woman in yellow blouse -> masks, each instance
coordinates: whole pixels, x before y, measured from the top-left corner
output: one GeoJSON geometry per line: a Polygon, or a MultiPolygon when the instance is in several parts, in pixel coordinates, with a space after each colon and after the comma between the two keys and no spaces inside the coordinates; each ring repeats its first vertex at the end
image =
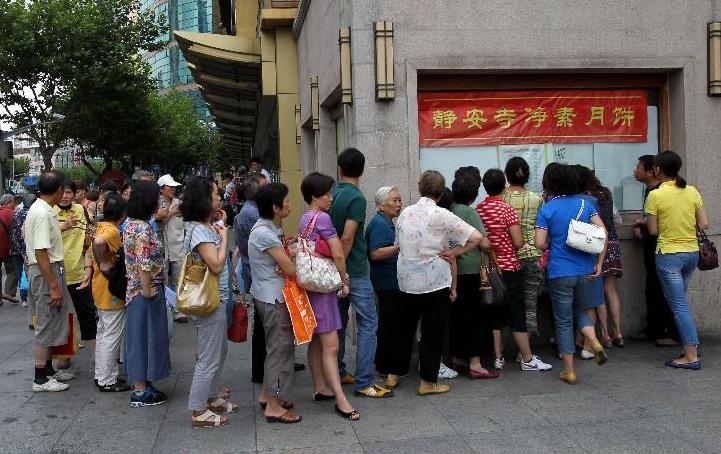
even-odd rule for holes
{"type": "Polygon", "coordinates": [[[650,235],[658,235],[658,243],[656,253],[656,265],[660,282],[674,316],[685,352],[682,357],[665,362],[668,367],[698,370],[702,367],[697,354],[698,338],[694,321],[689,308],[686,292],[698,262],[698,252],[697,229],[704,229],[708,227],[708,219],[701,196],[695,188],[688,185],[679,174],[682,164],[681,158],[674,151],[665,151],[658,155],[656,162],[656,174],[661,183],[660,187],[650,193],[647,199],[645,210],[648,215],[647,225],[650,235]]]}

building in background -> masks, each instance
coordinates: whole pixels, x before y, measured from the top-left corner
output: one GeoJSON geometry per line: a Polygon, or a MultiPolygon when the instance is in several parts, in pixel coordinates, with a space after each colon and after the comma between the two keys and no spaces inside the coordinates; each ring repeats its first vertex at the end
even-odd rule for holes
{"type": "MultiPolygon", "coordinates": [[[[226,160],[230,164],[243,164],[248,166],[251,156],[260,156],[276,181],[280,181],[292,188],[298,188],[302,178],[299,149],[300,139],[296,130],[296,114],[298,102],[298,71],[295,40],[292,34],[292,27],[297,14],[298,1],[242,0],[219,0],[219,27],[224,33],[210,34],[176,30],[175,36],[196,82],[220,133],[226,160]]],[[[299,191],[291,191],[293,207],[291,218],[286,221],[288,226],[296,225],[305,205],[299,191]]]]}
{"type": "MultiPolygon", "coordinates": [[[[268,168],[291,188],[295,216],[304,210],[298,185],[303,175],[315,170],[336,176],[336,155],[347,146],[359,147],[366,155],[366,171],[360,187],[370,202],[379,186],[398,186],[407,205],[418,200],[417,178],[424,169],[438,169],[451,182],[455,168],[472,164],[484,170],[504,166],[509,157],[519,155],[529,160],[534,174],[530,184],[537,190],[544,167],[552,161],[587,165],[612,191],[624,225],[617,227],[626,265],[620,286],[625,334],[642,328],[644,271],[640,244],[633,238],[633,220],[641,216],[642,189],[631,176],[638,157],[671,148],[683,155],[685,177],[702,192],[713,226],[719,226],[721,203],[715,195],[721,145],[721,56],[721,0],[682,3],[657,0],[626,2],[600,1],[579,3],[571,0],[507,1],[316,0],[312,1],[219,0],[226,17],[234,18],[234,31],[227,36],[177,31],[175,35],[220,132],[227,155],[236,159],[262,156],[268,168]]],[[[712,315],[721,301],[717,286],[719,270],[700,274],[689,290],[700,328],[708,333],[721,330],[721,319],[712,315]]],[[[295,220],[288,220],[285,231],[292,235],[295,220]]],[[[721,234],[719,227],[710,230],[712,236],[721,234]]],[[[374,205],[368,202],[369,217],[374,205]]]]}
{"type": "MultiPolygon", "coordinates": [[[[13,137],[13,154],[15,159],[26,160],[29,164],[28,174],[31,176],[38,176],[44,171],[44,162],[41,154],[39,145],[31,138],[26,135],[22,134],[13,137]]],[[[52,160],[54,168],[72,167],[82,165],[77,153],[79,148],[72,144],[68,144],[58,148],[53,155],[52,160]]],[[[12,178],[12,169],[5,169],[7,178],[12,178]]]]}
{"type": "Polygon", "coordinates": [[[152,11],[167,18],[167,32],[160,38],[167,43],[166,47],[159,51],[145,53],[142,58],[150,64],[153,76],[157,81],[160,92],[165,93],[174,90],[192,99],[199,116],[202,120],[210,122],[212,118],[192,76],[186,60],[179,48],[173,32],[180,30],[196,33],[212,33],[218,29],[219,17],[218,7],[214,8],[214,0],[141,0],[141,11],[152,11]]]}

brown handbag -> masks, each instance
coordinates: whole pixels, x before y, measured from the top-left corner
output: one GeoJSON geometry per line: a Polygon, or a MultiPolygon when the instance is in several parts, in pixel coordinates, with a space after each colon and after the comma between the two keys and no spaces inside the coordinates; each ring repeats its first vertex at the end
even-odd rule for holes
{"type": "Polygon", "coordinates": [[[697,229],[697,238],[699,246],[699,259],[697,267],[700,271],[712,270],[719,267],[718,253],[714,243],[710,241],[702,229],[697,229]]]}
{"type": "Polygon", "coordinates": [[[492,250],[490,253],[482,252],[482,261],[480,273],[481,277],[480,292],[482,305],[497,306],[504,304],[506,299],[507,290],[502,276],[502,272],[498,265],[495,254],[492,250]]]}

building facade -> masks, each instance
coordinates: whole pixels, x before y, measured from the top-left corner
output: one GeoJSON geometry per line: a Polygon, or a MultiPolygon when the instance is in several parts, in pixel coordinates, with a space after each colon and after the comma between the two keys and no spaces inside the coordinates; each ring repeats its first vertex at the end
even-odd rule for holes
{"type": "MultiPolygon", "coordinates": [[[[553,161],[587,165],[612,192],[624,223],[618,229],[623,251],[624,275],[620,282],[626,335],[642,328],[644,270],[640,244],[633,238],[632,224],[642,213],[642,188],[631,176],[638,157],[671,148],[683,156],[685,177],[702,192],[712,222],[711,237],[718,238],[721,204],[715,196],[715,175],[721,172],[721,126],[721,92],[721,0],[596,2],[561,0],[472,2],[465,0],[430,1],[350,0],[281,1],[225,0],[235,9],[236,36],[207,39],[198,34],[175,33],[217,123],[229,156],[262,156],[296,196],[294,212],[303,212],[298,183],[304,174],[317,170],[337,177],[336,157],[347,145],[361,149],[366,154],[366,170],[360,186],[370,202],[379,186],[399,186],[406,204],[414,203],[418,197],[417,178],[424,169],[437,169],[450,181],[457,167],[472,164],[484,170],[503,166],[510,156],[524,156],[532,166],[531,188],[538,189],[544,166],[553,161]]],[[[690,291],[692,306],[702,333],[721,329],[719,270],[697,274],[690,291]]],[[[289,221],[285,231],[293,233],[295,221],[289,221]]],[[[368,216],[375,210],[369,202],[368,216]]]]}
{"type": "Polygon", "coordinates": [[[177,30],[201,33],[212,33],[217,27],[217,8],[213,8],[213,0],[141,0],[141,11],[152,11],[157,15],[166,17],[168,30],[159,38],[168,45],[157,52],[149,52],[143,55],[144,60],[150,64],[153,78],[157,81],[158,87],[162,93],[175,90],[191,98],[201,119],[211,121],[211,116],[192,76],[186,60],[179,48],[173,34],[177,30]]]}
{"type": "MultiPolygon", "coordinates": [[[[710,71],[709,52],[711,40],[708,23],[721,21],[721,1],[670,2],[662,0],[617,2],[539,1],[535,2],[509,1],[468,2],[464,0],[428,1],[342,0],[314,1],[302,0],[293,30],[297,40],[302,133],[301,152],[303,173],[316,170],[336,175],[335,156],[347,144],[365,152],[368,166],[361,185],[369,200],[379,186],[392,185],[400,187],[406,204],[417,200],[416,179],[424,169],[438,169],[452,182],[453,170],[462,165],[477,165],[483,173],[487,168],[502,167],[510,155],[526,156],[539,176],[549,161],[587,164],[612,191],[624,221],[619,229],[624,257],[624,278],[620,281],[626,334],[642,328],[644,271],[640,246],[633,238],[632,221],[641,215],[642,189],[631,177],[638,156],[672,149],[682,154],[686,178],[703,193],[714,235],[718,235],[721,209],[714,176],[721,171],[721,160],[717,155],[721,145],[721,98],[710,97],[710,71]],[[342,80],[342,56],[338,43],[339,31],[345,29],[350,38],[352,104],[343,104],[340,94],[349,85],[342,80]],[[572,123],[563,129],[563,112],[572,123]],[[585,104],[581,98],[600,98],[585,104]]],[[[698,274],[690,290],[692,306],[702,332],[721,329],[718,270],[698,274]]]]}

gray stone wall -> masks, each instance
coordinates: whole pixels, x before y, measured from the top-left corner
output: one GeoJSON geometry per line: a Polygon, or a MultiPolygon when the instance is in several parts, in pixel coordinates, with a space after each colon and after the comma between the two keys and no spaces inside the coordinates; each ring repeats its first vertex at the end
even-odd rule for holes
{"type": "MultiPolygon", "coordinates": [[[[300,87],[304,121],[309,114],[309,76],[318,74],[321,103],[339,86],[338,27],[352,27],[353,90],[354,102],[348,113],[349,144],[362,150],[367,155],[367,169],[361,187],[371,201],[376,188],[389,183],[400,187],[406,202],[417,198],[415,182],[419,172],[417,109],[417,82],[419,72],[515,72],[532,74],[536,72],[661,72],[669,74],[671,147],[685,157],[685,172],[690,182],[702,192],[713,226],[711,231],[718,239],[721,205],[717,186],[721,169],[721,98],[707,98],[707,57],[706,22],[721,20],[721,0],[639,0],[619,1],[539,0],[532,2],[521,0],[415,0],[316,0],[311,3],[298,39],[300,87]],[[396,100],[388,103],[376,102],[374,91],[374,54],[372,24],[376,20],[392,20],[394,27],[396,100]]],[[[639,247],[631,237],[629,228],[620,228],[626,273],[620,282],[627,335],[641,327],[643,315],[643,268],[639,247]]],[[[697,274],[690,292],[693,310],[701,330],[709,334],[721,328],[720,270],[697,274]]],[[[321,115],[320,160],[322,170],[334,176],[335,146],[334,127],[328,115],[321,115]]],[[[303,154],[312,152],[307,143],[302,146],[303,154]]]]}

